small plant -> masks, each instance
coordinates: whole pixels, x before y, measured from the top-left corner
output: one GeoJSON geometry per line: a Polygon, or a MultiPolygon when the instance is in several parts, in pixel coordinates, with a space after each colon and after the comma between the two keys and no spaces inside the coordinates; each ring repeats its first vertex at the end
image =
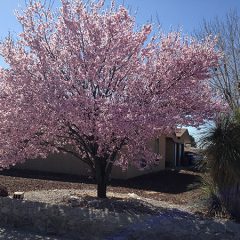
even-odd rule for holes
{"type": "Polygon", "coordinates": [[[7,197],[8,195],[8,191],[6,187],[1,185],[0,186],[0,197],[7,197]]]}

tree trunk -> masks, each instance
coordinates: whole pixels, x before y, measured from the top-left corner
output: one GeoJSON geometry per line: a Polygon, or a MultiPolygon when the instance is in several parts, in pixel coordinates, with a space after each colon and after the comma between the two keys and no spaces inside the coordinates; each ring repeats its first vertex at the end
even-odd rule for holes
{"type": "Polygon", "coordinates": [[[104,182],[104,178],[102,181],[98,181],[97,184],[97,197],[100,198],[104,198],[108,197],[106,196],[107,184],[105,180],[104,182]]]}
{"type": "Polygon", "coordinates": [[[107,197],[106,195],[108,179],[109,175],[106,171],[106,160],[104,159],[97,159],[95,162],[95,170],[97,185],[97,197],[101,198],[105,198],[107,197]]]}

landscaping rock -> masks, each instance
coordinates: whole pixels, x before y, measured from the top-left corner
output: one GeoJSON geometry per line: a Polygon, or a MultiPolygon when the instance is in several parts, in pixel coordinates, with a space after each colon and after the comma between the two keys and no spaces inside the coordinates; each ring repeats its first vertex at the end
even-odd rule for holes
{"type": "Polygon", "coordinates": [[[80,207],[84,205],[84,201],[80,198],[76,196],[69,196],[67,200],[67,201],[70,205],[72,207],[80,207]]]}

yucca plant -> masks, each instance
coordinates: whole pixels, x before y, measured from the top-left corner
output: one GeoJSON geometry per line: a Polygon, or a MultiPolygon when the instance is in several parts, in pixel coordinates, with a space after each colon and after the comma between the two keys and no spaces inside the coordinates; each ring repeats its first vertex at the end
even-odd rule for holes
{"type": "Polygon", "coordinates": [[[205,194],[205,195],[207,198],[205,200],[205,207],[207,207],[208,213],[209,216],[222,217],[227,217],[229,216],[219,196],[218,190],[215,183],[214,183],[212,178],[207,171],[202,176],[202,184],[201,188],[205,194]]]}
{"type": "Polygon", "coordinates": [[[213,187],[217,189],[219,197],[224,206],[231,215],[237,218],[240,218],[240,116],[238,111],[234,116],[227,115],[221,116],[214,126],[209,130],[208,134],[203,137],[202,142],[207,158],[207,163],[210,175],[213,181],[214,186],[213,187]]]}

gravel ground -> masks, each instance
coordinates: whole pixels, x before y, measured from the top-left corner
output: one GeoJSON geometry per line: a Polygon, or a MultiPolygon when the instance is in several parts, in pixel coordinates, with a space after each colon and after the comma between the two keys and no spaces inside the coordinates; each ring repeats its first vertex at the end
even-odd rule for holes
{"type": "Polygon", "coordinates": [[[173,209],[174,210],[169,210],[162,213],[157,216],[153,216],[148,219],[140,224],[132,224],[127,228],[105,239],[106,240],[144,240],[148,239],[155,240],[218,240],[240,240],[240,225],[235,223],[231,221],[225,221],[200,218],[191,214],[173,209]]]}
{"type": "MultiPolygon", "coordinates": [[[[159,201],[151,199],[147,199],[132,193],[131,194],[127,194],[108,192],[109,202],[113,198],[132,200],[132,203],[139,207],[138,202],[143,203],[135,214],[143,213],[143,217],[145,213],[142,208],[147,207],[152,211],[156,211],[155,214],[150,214],[148,218],[141,223],[134,223],[134,222],[124,229],[100,240],[143,240],[147,239],[156,240],[176,240],[174,239],[183,240],[240,240],[240,225],[230,220],[216,219],[212,219],[198,216],[193,214],[191,209],[181,205],[171,204],[163,201],[159,201]]],[[[89,196],[88,201],[92,203],[90,207],[97,208],[99,204],[95,197],[95,191],[91,190],[64,189],[62,190],[40,191],[33,191],[25,193],[25,199],[33,201],[45,202],[52,204],[67,204],[63,199],[70,196],[77,196],[80,198],[85,196],[89,196]]],[[[61,240],[59,238],[35,235],[11,230],[2,230],[0,239],[27,239],[38,239],[61,240]]],[[[103,208],[109,208],[109,205],[103,205],[103,208]]],[[[77,239],[81,240],[81,236],[77,239]]],[[[112,200],[116,203],[115,199],[112,200]]]]}
{"type": "MultiPolygon", "coordinates": [[[[158,209],[158,214],[154,214],[148,218],[148,220],[140,224],[132,224],[122,231],[116,233],[103,240],[142,240],[146,239],[157,240],[184,240],[203,240],[207,239],[214,240],[240,240],[240,225],[227,219],[209,219],[192,213],[197,211],[203,213],[203,210],[198,207],[203,194],[199,184],[201,176],[197,173],[182,170],[180,171],[168,171],[137,178],[127,181],[112,181],[108,189],[108,193],[109,199],[113,198],[128,199],[134,199],[138,201],[147,203],[144,207],[149,207],[151,211],[158,209]]],[[[9,173],[0,174],[0,182],[7,187],[11,195],[15,191],[25,191],[25,199],[35,201],[62,204],[66,204],[64,197],[73,195],[81,198],[81,196],[90,196],[85,206],[88,207],[88,203],[95,201],[94,196],[96,196],[96,186],[92,179],[80,178],[69,178],[65,176],[55,175],[47,175],[28,173],[9,173]]],[[[0,228],[0,239],[7,239],[11,240],[20,239],[32,240],[39,239],[59,240],[62,238],[57,238],[53,236],[41,236],[10,229],[0,228]]],[[[136,209],[141,212],[141,206],[136,209]]],[[[107,206],[103,203],[102,208],[107,206]]]]}
{"type": "Polygon", "coordinates": [[[149,214],[156,215],[156,213],[164,208],[171,209],[175,208],[182,211],[192,212],[191,206],[186,205],[182,205],[172,204],[164,201],[151,199],[142,197],[134,193],[127,193],[108,192],[108,199],[100,199],[96,198],[96,190],[87,190],[65,189],[56,189],[54,190],[32,191],[25,193],[24,198],[26,200],[46,203],[53,204],[60,204],[69,205],[69,198],[72,196],[79,198],[81,201],[81,207],[95,208],[99,209],[103,209],[107,208],[110,212],[111,211],[123,212],[129,208],[139,214],[146,214],[149,209],[149,214]]]}
{"type": "Polygon", "coordinates": [[[31,233],[24,231],[19,230],[10,228],[8,227],[2,227],[1,225],[0,230],[0,240],[68,240],[65,238],[63,239],[63,238],[51,236],[44,235],[40,235],[35,233],[31,233]]]}

